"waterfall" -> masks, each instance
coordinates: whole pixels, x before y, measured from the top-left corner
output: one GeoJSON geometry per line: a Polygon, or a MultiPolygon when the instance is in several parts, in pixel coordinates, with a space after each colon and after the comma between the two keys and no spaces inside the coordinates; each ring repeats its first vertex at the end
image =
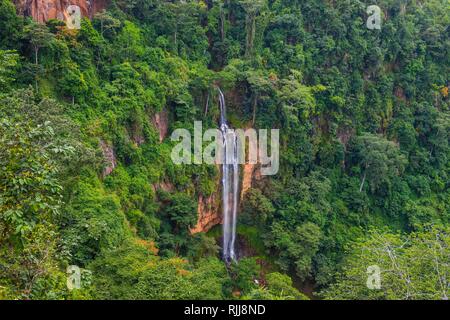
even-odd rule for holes
{"type": "Polygon", "coordinates": [[[222,197],[223,219],[223,258],[226,262],[230,262],[236,259],[235,247],[236,235],[236,228],[238,204],[239,186],[239,172],[237,138],[235,131],[228,127],[226,115],[226,105],[224,96],[222,91],[218,88],[219,93],[220,115],[220,129],[222,133],[224,146],[222,170],[222,197]]]}

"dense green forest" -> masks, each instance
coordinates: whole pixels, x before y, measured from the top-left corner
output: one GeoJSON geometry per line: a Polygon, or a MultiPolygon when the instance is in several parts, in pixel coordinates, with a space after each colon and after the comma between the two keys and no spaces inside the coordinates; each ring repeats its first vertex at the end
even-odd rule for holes
{"type": "Polygon", "coordinates": [[[0,299],[448,299],[450,293],[450,133],[449,73],[450,61],[450,3],[446,0],[208,0],[201,1],[115,0],[91,19],[83,18],[80,30],[69,30],[61,20],[50,20],[42,25],[18,14],[11,0],[0,0],[0,299]],[[225,92],[231,126],[238,128],[280,129],[280,172],[276,175],[257,179],[240,204],[238,236],[246,251],[237,263],[225,264],[220,257],[221,233],[220,225],[205,233],[192,234],[190,230],[197,222],[197,199],[214,193],[221,173],[215,165],[174,165],[169,156],[174,145],[169,133],[178,128],[193,129],[194,121],[202,121],[205,127],[217,128],[218,115],[216,86],[225,92]],[[382,9],[382,25],[379,31],[366,28],[367,7],[374,3],[382,9]],[[151,117],[164,110],[167,114],[169,135],[162,141],[151,117]],[[67,286],[67,266],[81,267],[81,287],[71,290],[67,286]],[[381,271],[381,287],[374,289],[366,285],[370,266],[378,266],[381,271]],[[163,183],[171,188],[155,188],[163,183]]]}

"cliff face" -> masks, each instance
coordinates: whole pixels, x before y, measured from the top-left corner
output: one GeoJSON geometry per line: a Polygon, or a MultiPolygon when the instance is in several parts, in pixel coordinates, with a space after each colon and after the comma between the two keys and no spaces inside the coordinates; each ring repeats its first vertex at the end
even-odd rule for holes
{"type": "Polygon", "coordinates": [[[105,8],[106,8],[108,0],[13,0],[13,1],[17,8],[18,14],[26,16],[31,16],[36,21],[42,23],[47,21],[50,19],[66,20],[67,16],[66,10],[69,5],[76,5],[80,7],[82,16],[91,17],[97,12],[105,8]]]}
{"type": "Polygon", "coordinates": [[[207,232],[213,227],[217,225],[222,223],[222,214],[219,210],[220,206],[220,193],[216,193],[208,197],[204,197],[200,195],[198,201],[197,215],[198,217],[196,226],[190,230],[192,234],[207,232]]]}
{"type": "MultiPolygon", "coordinates": [[[[241,201],[243,201],[245,194],[252,188],[254,180],[260,180],[262,179],[261,175],[260,166],[257,164],[246,163],[241,167],[242,173],[241,193],[240,196],[241,201]]],[[[252,149],[257,150],[258,154],[259,154],[259,149],[258,145],[256,141],[250,141],[250,143],[254,143],[253,145],[249,145],[249,150],[252,149]]]]}
{"type": "Polygon", "coordinates": [[[105,142],[106,141],[100,140],[100,144],[104,158],[106,163],[106,166],[103,171],[102,176],[103,178],[111,174],[117,166],[117,162],[113,147],[105,142]]]}
{"type": "MultiPolygon", "coordinates": [[[[223,223],[223,216],[221,210],[221,199],[222,195],[221,190],[221,179],[216,180],[216,188],[217,192],[208,197],[199,196],[198,203],[197,214],[198,218],[196,226],[190,230],[192,234],[207,232],[216,225],[223,223]]],[[[240,187],[240,201],[242,202],[246,193],[253,187],[254,182],[262,180],[263,178],[261,174],[260,166],[256,164],[250,164],[248,163],[240,167],[241,176],[240,187]]],[[[254,148],[259,151],[256,144],[254,148]]],[[[218,167],[219,171],[220,167],[218,167]]]]}
{"type": "Polygon", "coordinates": [[[166,137],[168,133],[169,123],[168,114],[167,110],[164,110],[160,112],[155,114],[151,119],[152,123],[159,133],[159,138],[160,142],[164,142],[163,141],[166,137]]]}
{"type": "MultiPolygon", "coordinates": [[[[196,226],[190,230],[192,234],[207,232],[216,225],[223,223],[223,218],[221,210],[221,192],[220,179],[217,188],[218,191],[207,197],[199,196],[198,202],[197,215],[198,217],[196,226]]],[[[240,197],[242,202],[245,195],[252,187],[253,182],[263,179],[262,178],[259,167],[257,165],[247,164],[241,167],[242,173],[242,179],[240,187],[241,191],[240,197]]]]}

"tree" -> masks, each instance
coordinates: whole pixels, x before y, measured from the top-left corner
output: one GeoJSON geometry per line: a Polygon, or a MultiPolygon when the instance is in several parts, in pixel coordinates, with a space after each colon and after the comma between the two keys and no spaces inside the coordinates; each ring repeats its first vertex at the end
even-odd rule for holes
{"type": "Polygon", "coordinates": [[[151,11],[150,16],[145,19],[153,22],[158,40],[166,42],[168,40],[173,53],[177,55],[197,61],[209,61],[207,52],[208,44],[208,40],[206,36],[206,31],[201,22],[205,12],[206,6],[204,2],[192,1],[178,1],[172,2],[158,1],[155,8],[151,11]]]}
{"type": "Polygon", "coordinates": [[[55,103],[50,100],[43,100],[37,105],[32,91],[26,90],[19,90],[11,95],[0,97],[0,165],[2,169],[0,173],[0,227],[2,236],[0,242],[18,241],[37,225],[43,223],[52,223],[59,212],[61,205],[62,190],[61,173],[66,171],[62,169],[69,161],[76,150],[71,144],[70,134],[67,130],[75,132],[75,127],[71,126],[70,121],[59,115],[55,103]]]}
{"type": "Polygon", "coordinates": [[[297,289],[293,287],[292,279],[288,276],[277,272],[271,273],[266,275],[267,287],[272,296],[276,297],[276,299],[285,300],[306,300],[308,299],[304,294],[300,293],[297,289]]]}
{"type": "Polygon", "coordinates": [[[126,219],[119,200],[116,194],[110,193],[104,189],[95,173],[89,172],[72,186],[71,195],[71,201],[65,206],[64,215],[61,219],[61,223],[64,227],[62,233],[66,248],[71,254],[71,261],[76,264],[81,265],[86,265],[98,256],[101,252],[109,250],[119,246],[129,232],[126,226],[126,219]]]}
{"type": "Polygon", "coordinates": [[[298,226],[291,232],[288,227],[283,226],[282,223],[277,222],[272,225],[271,232],[271,244],[279,251],[279,258],[277,263],[284,271],[288,271],[292,268],[294,269],[299,277],[304,280],[311,275],[312,267],[312,260],[316,254],[319,248],[320,239],[322,235],[319,227],[313,223],[307,222],[298,226]]]}
{"type": "Polygon", "coordinates": [[[11,83],[15,80],[13,76],[16,67],[17,67],[19,59],[19,55],[15,51],[7,50],[0,50],[0,89],[4,89],[8,88],[11,83]]]}
{"type": "Polygon", "coordinates": [[[262,9],[267,5],[266,0],[240,0],[239,3],[244,9],[246,13],[246,45],[245,56],[248,58],[252,57],[254,52],[254,44],[256,32],[256,19],[262,9]]]}
{"type": "Polygon", "coordinates": [[[54,38],[54,36],[49,30],[47,26],[39,23],[32,22],[24,27],[24,38],[28,40],[31,47],[34,52],[34,56],[35,76],[35,88],[37,92],[38,86],[39,62],[39,52],[41,48],[49,47],[54,38]]]}
{"type": "Polygon", "coordinates": [[[50,123],[36,126],[26,121],[14,122],[8,119],[0,118],[0,165],[2,169],[0,173],[0,232],[2,236],[0,242],[4,244],[9,241],[19,241],[39,223],[51,223],[59,211],[61,204],[61,186],[58,179],[58,167],[56,162],[52,159],[54,154],[60,152],[69,152],[68,146],[53,145],[52,138],[54,133],[50,123]]]}
{"type": "Polygon", "coordinates": [[[362,193],[366,179],[369,179],[370,188],[374,191],[382,184],[388,182],[391,177],[400,175],[403,171],[407,161],[404,155],[400,153],[399,147],[394,143],[376,135],[366,133],[355,138],[355,144],[354,149],[358,156],[358,160],[362,173],[360,189],[362,193]]]}
{"type": "Polygon", "coordinates": [[[24,27],[24,36],[29,42],[34,52],[34,60],[36,67],[39,62],[38,58],[40,49],[50,46],[50,45],[54,38],[54,36],[49,30],[47,26],[42,24],[32,22],[24,27]]]}
{"type": "Polygon", "coordinates": [[[266,285],[257,288],[252,290],[249,294],[243,297],[244,300],[310,300],[305,295],[301,293],[295,288],[294,289],[292,281],[289,276],[276,272],[265,275],[266,285]]]}
{"type": "Polygon", "coordinates": [[[8,0],[0,0],[0,49],[4,49],[6,48],[11,49],[17,47],[20,34],[22,26],[22,22],[20,18],[16,13],[16,9],[12,1],[8,0]]]}
{"type": "Polygon", "coordinates": [[[258,101],[261,95],[271,92],[272,88],[271,87],[275,84],[271,80],[269,75],[265,74],[259,70],[255,71],[251,70],[246,72],[247,80],[252,90],[253,94],[253,108],[252,125],[254,126],[256,121],[256,117],[258,101]]]}
{"type": "Polygon", "coordinates": [[[64,69],[63,74],[58,84],[59,87],[62,93],[66,94],[72,97],[72,104],[76,103],[75,102],[75,97],[79,97],[88,91],[88,86],[85,79],[84,75],[80,71],[75,64],[69,62],[64,65],[64,69]]]}
{"type": "Polygon", "coordinates": [[[272,218],[275,211],[275,209],[269,199],[263,195],[259,189],[251,189],[246,193],[245,198],[244,205],[242,214],[248,214],[243,218],[253,225],[264,225],[268,219],[272,218]]]}
{"type": "Polygon", "coordinates": [[[96,299],[109,299],[113,300],[122,299],[133,299],[135,294],[135,288],[143,271],[150,267],[156,260],[154,249],[144,245],[144,242],[133,241],[132,239],[126,239],[121,244],[108,250],[101,251],[97,258],[89,263],[87,267],[91,270],[95,276],[93,279],[94,294],[96,299]]]}
{"type": "Polygon", "coordinates": [[[8,299],[62,299],[67,296],[66,277],[64,273],[60,271],[59,266],[61,262],[61,255],[58,247],[60,239],[55,225],[42,223],[37,225],[23,236],[21,245],[11,246],[0,244],[0,288],[5,285],[9,292],[7,296],[8,299]]]}
{"type": "Polygon", "coordinates": [[[163,202],[164,206],[162,212],[165,223],[162,227],[166,232],[161,235],[161,245],[164,250],[169,250],[168,253],[173,250],[177,255],[182,252],[186,252],[187,246],[191,237],[190,233],[190,229],[194,226],[197,221],[197,210],[195,202],[187,194],[181,193],[167,194],[169,193],[160,192],[160,198],[163,202]]]}
{"type": "Polygon", "coordinates": [[[297,70],[291,70],[291,74],[285,79],[281,80],[281,87],[279,91],[279,98],[282,105],[283,111],[286,116],[288,122],[298,123],[301,120],[306,120],[316,112],[316,101],[314,95],[315,92],[319,92],[325,90],[325,87],[319,85],[311,87],[302,84],[302,73],[297,70]]]}
{"type": "Polygon", "coordinates": [[[261,266],[257,263],[257,259],[254,257],[250,257],[239,260],[239,262],[231,264],[231,271],[235,289],[240,290],[243,294],[247,294],[258,287],[257,280],[259,279],[261,266]]]}
{"type": "Polygon", "coordinates": [[[322,293],[326,299],[365,299],[378,300],[382,299],[395,300],[432,300],[437,299],[448,300],[450,293],[449,281],[450,277],[450,267],[448,261],[448,257],[450,253],[450,229],[437,227],[423,232],[415,233],[408,235],[393,234],[386,231],[372,230],[365,239],[358,240],[352,247],[351,253],[345,260],[342,273],[338,277],[336,283],[322,293]],[[380,289],[369,289],[368,285],[369,281],[370,270],[380,270],[380,289]]]}
{"type": "Polygon", "coordinates": [[[117,29],[121,26],[121,22],[120,20],[113,17],[110,13],[105,10],[103,10],[95,14],[94,18],[94,22],[99,22],[100,26],[100,32],[101,36],[105,38],[105,35],[110,36],[116,35],[115,34],[117,29]]]}
{"type": "Polygon", "coordinates": [[[213,238],[208,236],[203,233],[199,233],[194,236],[189,246],[187,255],[190,259],[188,260],[196,262],[203,258],[217,256],[221,248],[216,244],[216,240],[213,238]]]}
{"type": "Polygon", "coordinates": [[[49,105],[48,111],[52,110],[50,102],[37,105],[30,91],[19,90],[13,94],[0,97],[0,168],[0,238],[0,270],[0,286],[6,283],[10,288],[10,294],[15,298],[45,298],[54,299],[63,297],[66,293],[64,277],[59,271],[60,256],[59,251],[60,240],[56,225],[62,206],[62,191],[61,172],[62,160],[70,157],[74,149],[63,136],[56,136],[61,130],[57,129],[58,122],[51,122],[56,116],[44,119],[35,111],[49,105]]]}
{"type": "Polygon", "coordinates": [[[144,48],[142,44],[142,36],[141,31],[136,25],[129,21],[125,21],[123,27],[116,40],[117,46],[118,51],[120,55],[118,56],[124,61],[133,61],[137,59],[141,58],[144,53],[144,48]]]}

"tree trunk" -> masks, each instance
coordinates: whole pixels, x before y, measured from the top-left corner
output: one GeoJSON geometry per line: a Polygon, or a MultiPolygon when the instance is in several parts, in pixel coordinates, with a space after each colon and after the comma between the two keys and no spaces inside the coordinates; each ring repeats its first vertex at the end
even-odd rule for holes
{"type": "Polygon", "coordinates": [[[35,64],[37,67],[38,63],[38,55],[39,49],[37,46],[35,49],[35,64]]]}
{"type": "Polygon", "coordinates": [[[246,27],[247,31],[246,42],[246,57],[249,58],[252,54],[253,52],[254,40],[256,32],[256,18],[257,17],[248,15],[246,19],[246,27]]]}
{"type": "Polygon", "coordinates": [[[178,25],[176,25],[174,35],[174,39],[175,53],[178,54],[178,47],[177,43],[178,33],[178,25]]]}
{"type": "Polygon", "coordinates": [[[209,100],[210,96],[208,91],[207,101],[206,99],[205,113],[205,117],[207,116],[209,105],[209,100]]]}
{"type": "Polygon", "coordinates": [[[252,126],[256,125],[255,124],[256,118],[257,104],[258,98],[258,94],[255,94],[254,100],[253,103],[253,111],[252,126]]]}
{"type": "Polygon", "coordinates": [[[364,184],[366,179],[366,171],[365,171],[362,181],[359,191],[361,193],[363,189],[364,184]]]}
{"type": "Polygon", "coordinates": [[[220,26],[221,42],[223,43],[225,39],[225,29],[224,31],[225,25],[225,17],[223,9],[223,6],[221,6],[220,11],[220,26]]]}
{"type": "Polygon", "coordinates": [[[37,78],[38,80],[37,74],[38,70],[37,65],[38,67],[38,58],[39,48],[37,45],[35,48],[34,46],[35,60],[35,68],[36,66],[35,75],[35,87],[36,93],[38,90],[38,82],[37,78]]]}

